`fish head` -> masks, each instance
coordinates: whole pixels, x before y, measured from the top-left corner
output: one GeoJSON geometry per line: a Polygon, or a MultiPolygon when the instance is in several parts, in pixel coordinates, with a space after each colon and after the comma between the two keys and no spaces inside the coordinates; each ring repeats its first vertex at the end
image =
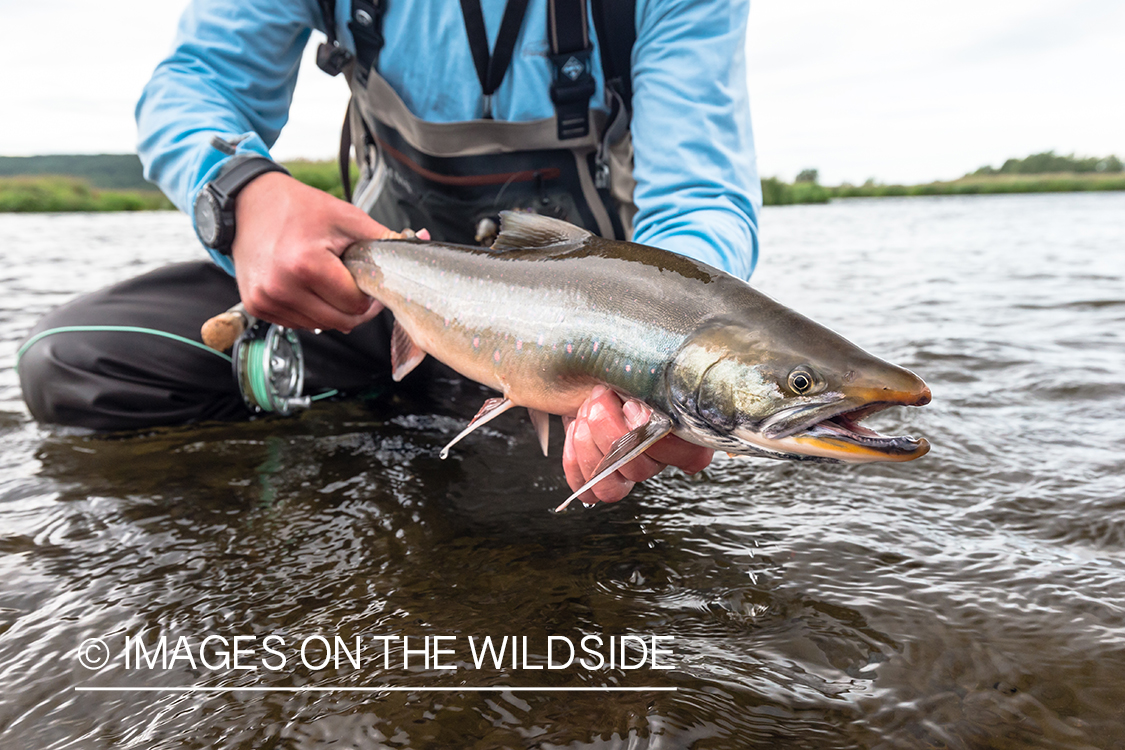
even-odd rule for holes
{"type": "Polygon", "coordinates": [[[784,313],[757,327],[716,319],[699,328],[682,346],[666,374],[670,404],[682,438],[731,453],[787,459],[850,462],[907,461],[924,455],[930,449],[926,439],[883,436],[859,424],[864,417],[894,405],[922,406],[930,401],[930,391],[922,379],[908,370],[874,357],[835,333],[783,307],[784,313]]]}

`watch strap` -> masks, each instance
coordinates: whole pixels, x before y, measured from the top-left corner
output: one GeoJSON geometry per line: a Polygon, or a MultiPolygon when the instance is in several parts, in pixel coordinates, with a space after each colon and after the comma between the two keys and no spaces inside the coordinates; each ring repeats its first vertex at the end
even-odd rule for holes
{"type": "Polygon", "coordinates": [[[217,232],[212,249],[224,255],[230,256],[235,233],[235,218],[234,205],[235,199],[241,190],[254,179],[266,173],[279,172],[289,175],[289,171],[279,164],[270,159],[255,153],[236,154],[222,166],[217,176],[205,186],[203,191],[208,194],[216,209],[214,219],[217,226],[217,232]]]}
{"type": "Polygon", "coordinates": [[[224,210],[232,207],[231,203],[240,191],[251,181],[260,175],[272,172],[279,172],[289,175],[289,171],[281,165],[266,157],[256,154],[238,154],[231,158],[221,169],[219,174],[208,184],[224,210]]]}

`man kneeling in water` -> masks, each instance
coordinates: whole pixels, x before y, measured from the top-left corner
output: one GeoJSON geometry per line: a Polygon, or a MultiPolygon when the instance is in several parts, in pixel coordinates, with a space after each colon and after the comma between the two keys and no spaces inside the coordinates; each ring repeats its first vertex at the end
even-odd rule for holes
{"type": "MultiPolygon", "coordinates": [[[[462,0],[461,5],[350,0],[193,0],[182,18],[173,51],[157,68],[136,109],[145,174],[189,214],[213,261],[173,265],[75,300],[46,316],[30,334],[19,372],[26,402],[38,421],[110,430],[249,416],[227,362],[171,338],[118,330],[144,328],[198,341],[200,324],[241,300],[251,315],[301,331],[308,390],[357,394],[389,374],[390,316],[359,290],[338,257],[349,244],[406,227],[426,227],[433,239],[471,244],[484,237],[501,209],[524,209],[561,218],[600,234],[671,249],[747,279],[756,262],[760,203],[745,83],[746,0],[639,0],[634,2],[559,0],[462,0]],[[362,176],[350,203],[299,183],[268,157],[286,119],[303,47],[314,27],[327,33],[317,61],[327,73],[345,73],[352,92],[341,152],[353,149],[362,176]],[[80,333],[60,329],[92,324],[116,330],[80,333]]],[[[568,427],[564,465],[572,489],[583,485],[610,445],[632,425],[615,394],[599,387],[568,427]]],[[[711,451],[668,437],[581,499],[615,501],[669,463],[696,472],[710,461],[711,451]]]]}

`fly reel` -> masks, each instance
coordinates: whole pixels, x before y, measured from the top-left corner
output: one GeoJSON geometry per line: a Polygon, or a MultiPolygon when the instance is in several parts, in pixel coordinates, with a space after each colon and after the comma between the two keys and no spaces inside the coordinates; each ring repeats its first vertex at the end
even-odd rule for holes
{"type": "Polygon", "coordinates": [[[311,398],[302,395],[304,384],[304,358],[302,348],[295,331],[263,321],[258,321],[241,335],[234,344],[232,358],[235,379],[244,402],[253,413],[265,412],[288,415],[299,409],[308,408],[311,398]]]}

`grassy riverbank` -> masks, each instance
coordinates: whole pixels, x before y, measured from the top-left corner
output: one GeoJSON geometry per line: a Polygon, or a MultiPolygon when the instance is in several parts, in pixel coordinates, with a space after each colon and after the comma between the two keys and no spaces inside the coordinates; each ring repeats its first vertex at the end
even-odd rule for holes
{"type": "MultiPolygon", "coordinates": [[[[320,161],[298,160],[285,163],[286,168],[290,171],[293,177],[308,185],[318,188],[339,198],[343,198],[343,190],[337,161],[320,161]]],[[[358,169],[353,163],[350,170],[351,174],[351,184],[354,189],[359,177],[358,169]]]]}
{"type": "Polygon", "coordinates": [[[155,191],[123,190],[104,190],[92,188],[87,180],[75,177],[61,176],[21,176],[17,177],[0,177],[0,212],[80,212],[166,210],[175,208],[162,193],[155,191]]]}
{"type": "Polygon", "coordinates": [[[763,178],[762,183],[764,205],[779,205],[825,203],[834,198],[994,194],[1101,191],[1125,190],[1125,173],[1082,173],[1066,172],[1045,174],[976,174],[950,181],[937,181],[918,185],[884,184],[872,182],[861,185],[826,186],[810,181],[786,183],[776,178],[763,178]]]}
{"type": "MultiPolygon", "coordinates": [[[[0,176],[0,213],[133,211],[150,210],[174,210],[174,205],[151,184],[147,189],[104,189],[93,186],[96,181],[86,177],[63,175],[37,175],[0,176]]],[[[342,198],[343,190],[336,162],[299,160],[285,163],[295,178],[307,184],[342,198]]],[[[353,165],[352,172],[353,186],[359,175],[353,165]]]]}
{"type": "Polygon", "coordinates": [[[952,181],[939,181],[916,185],[889,185],[870,183],[858,186],[844,185],[824,189],[834,198],[907,196],[994,194],[1102,191],[1125,190],[1125,173],[1076,173],[971,175],[952,181]]]}
{"type": "MultiPolygon", "coordinates": [[[[987,167],[959,179],[914,185],[882,184],[870,181],[862,185],[825,186],[817,183],[815,170],[806,170],[794,183],[786,183],[775,177],[763,178],[762,183],[764,202],[767,206],[796,204],[825,203],[835,198],[1063,192],[1125,190],[1125,176],[1114,156],[1102,161],[1056,157],[1049,152],[1022,160],[1010,160],[997,170],[987,167]],[[1037,158],[1045,166],[1075,170],[1047,173],[1030,173],[1021,169],[1038,167],[1037,158]],[[1086,160],[1104,170],[1087,169],[1086,160]]],[[[108,162],[109,156],[91,157],[26,157],[46,161],[22,163],[10,158],[0,166],[68,169],[68,159],[75,160],[72,175],[30,174],[5,176],[0,168],[0,212],[59,212],[160,210],[173,209],[172,204],[151,185],[146,189],[119,189],[105,186],[111,184],[136,184],[129,164],[122,159],[108,162]],[[112,174],[104,175],[95,172],[112,166],[112,174]]],[[[296,179],[341,198],[343,190],[335,162],[299,160],[285,163],[296,179]]],[[[353,185],[359,175],[352,166],[353,185]]]]}

